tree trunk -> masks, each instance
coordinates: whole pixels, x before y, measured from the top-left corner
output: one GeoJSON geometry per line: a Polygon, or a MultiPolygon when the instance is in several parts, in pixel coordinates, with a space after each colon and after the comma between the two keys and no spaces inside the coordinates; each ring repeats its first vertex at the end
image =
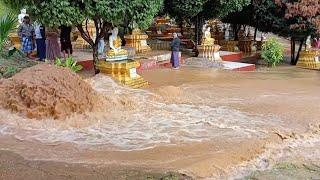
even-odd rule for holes
{"type": "Polygon", "coordinates": [[[99,60],[98,55],[98,46],[99,40],[104,38],[106,31],[112,27],[112,24],[107,22],[103,22],[102,20],[97,17],[96,17],[92,20],[94,20],[96,31],[96,39],[91,39],[94,37],[91,37],[88,31],[88,20],[86,20],[86,25],[85,30],[82,25],[82,24],[77,25],[77,27],[82,37],[85,41],[89,43],[93,50],[93,67],[95,71],[95,75],[99,73],[99,71],[96,67],[97,64],[99,60]]]}
{"type": "Polygon", "coordinates": [[[195,40],[195,41],[198,46],[201,42],[202,36],[202,27],[204,24],[204,19],[200,16],[202,15],[197,15],[196,18],[195,34],[196,39],[195,40]]]}
{"type": "Polygon", "coordinates": [[[181,35],[183,35],[183,22],[182,17],[179,23],[179,26],[181,35]]]}
{"type": "Polygon", "coordinates": [[[259,28],[255,27],[254,37],[254,41],[256,41],[256,38],[258,29],[259,28]]]}
{"type": "Polygon", "coordinates": [[[93,63],[94,61],[93,65],[95,73],[96,74],[98,74],[100,72],[99,69],[96,68],[96,64],[97,65],[99,61],[98,52],[98,46],[96,42],[95,45],[91,48],[93,48],[93,63]]]}
{"type": "Polygon", "coordinates": [[[234,24],[234,30],[233,28],[234,32],[234,40],[237,41],[239,40],[239,34],[238,36],[240,29],[241,31],[241,25],[237,24],[234,24]]]}
{"type": "Polygon", "coordinates": [[[294,65],[295,59],[295,38],[293,37],[291,37],[291,65],[294,65]]]}
{"type": "Polygon", "coordinates": [[[233,26],[233,30],[234,40],[237,41],[238,39],[237,29],[237,25],[235,24],[231,25],[233,26]]]}
{"type": "Polygon", "coordinates": [[[300,39],[300,43],[298,52],[296,58],[294,62],[294,65],[296,65],[299,59],[300,53],[302,49],[302,48],[305,38],[301,38],[303,39],[300,39]]]}
{"type": "Polygon", "coordinates": [[[199,33],[198,34],[199,29],[198,26],[199,28],[199,17],[197,14],[196,18],[195,29],[195,41],[197,46],[199,42],[199,35],[198,37],[199,33]]]}

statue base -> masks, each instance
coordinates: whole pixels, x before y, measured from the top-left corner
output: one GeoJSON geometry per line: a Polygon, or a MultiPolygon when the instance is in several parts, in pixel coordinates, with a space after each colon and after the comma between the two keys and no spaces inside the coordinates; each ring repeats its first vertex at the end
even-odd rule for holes
{"type": "Polygon", "coordinates": [[[213,61],[206,58],[194,57],[190,57],[192,58],[187,58],[185,61],[185,66],[201,68],[208,68],[223,69],[224,67],[223,62],[221,61],[213,61]]]}
{"type": "Polygon", "coordinates": [[[121,61],[126,60],[128,59],[128,55],[121,55],[119,56],[107,56],[105,60],[109,62],[117,61],[121,61]]]}
{"type": "Polygon", "coordinates": [[[219,51],[221,47],[218,45],[199,45],[198,48],[199,53],[198,56],[199,58],[203,58],[208,59],[214,61],[222,61],[222,58],[220,56],[219,51]]]}
{"type": "Polygon", "coordinates": [[[133,60],[125,60],[121,61],[114,61],[112,62],[100,61],[97,66],[101,73],[107,74],[111,76],[116,80],[123,84],[132,88],[139,88],[147,86],[149,84],[141,76],[137,74],[136,70],[140,65],[141,64],[137,61],[133,60]]]}
{"type": "Polygon", "coordinates": [[[296,66],[303,68],[312,69],[320,70],[320,51],[318,50],[309,50],[307,51],[301,51],[300,54],[299,59],[296,66]]]}

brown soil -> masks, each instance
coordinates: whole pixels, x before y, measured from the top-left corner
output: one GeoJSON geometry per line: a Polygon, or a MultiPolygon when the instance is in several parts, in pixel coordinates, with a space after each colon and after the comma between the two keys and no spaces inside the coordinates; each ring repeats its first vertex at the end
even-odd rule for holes
{"type": "Polygon", "coordinates": [[[84,81],[76,74],[72,72],[68,69],[55,67],[55,66],[44,64],[40,64],[24,70],[9,79],[2,79],[0,82],[0,95],[1,101],[0,105],[15,112],[19,113],[29,118],[47,118],[62,119],[74,113],[82,113],[86,111],[90,111],[95,108],[96,105],[99,100],[97,93],[91,88],[91,86],[84,81]]]}

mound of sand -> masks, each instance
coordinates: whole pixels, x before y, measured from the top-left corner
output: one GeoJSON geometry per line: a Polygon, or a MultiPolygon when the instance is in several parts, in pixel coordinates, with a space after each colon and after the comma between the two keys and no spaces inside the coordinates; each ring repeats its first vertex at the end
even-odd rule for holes
{"type": "Polygon", "coordinates": [[[99,103],[100,99],[97,93],[93,90],[89,84],[84,81],[76,74],[65,68],[60,68],[50,65],[44,64],[40,64],[24,70],[9,79],[4,79],[0,80],[0,98],[1,100],[0,105],[15,112],[19,113],[30,118],[34,118],[38,119],[45,118],[49,118],[62,119],[67,117],[74,113],[82,113],[93,110],[99,103]]]}

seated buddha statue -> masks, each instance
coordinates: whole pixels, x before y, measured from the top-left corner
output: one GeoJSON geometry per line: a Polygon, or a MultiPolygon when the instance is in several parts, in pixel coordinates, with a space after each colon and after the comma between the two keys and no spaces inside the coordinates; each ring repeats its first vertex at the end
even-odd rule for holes
{"type": "Polygon", "coordinates": [[[210,46],[214,45],[214,38],[211,37],[210,27],[206,27],[208,28],[204,31],[204,38],[203,36],[201,45],[210,46]]]}
{"type": "Polygon", "coordinates": [[[116,27],[112,30],[112,34],[109,38],[109,43],[110,49],[107,53],[107,60],[122,60],[127,59],[128,55],[128,54],[127,50],[121,48],[122,42],[121,38],[118,35],[118,28],[116,27]]]}

